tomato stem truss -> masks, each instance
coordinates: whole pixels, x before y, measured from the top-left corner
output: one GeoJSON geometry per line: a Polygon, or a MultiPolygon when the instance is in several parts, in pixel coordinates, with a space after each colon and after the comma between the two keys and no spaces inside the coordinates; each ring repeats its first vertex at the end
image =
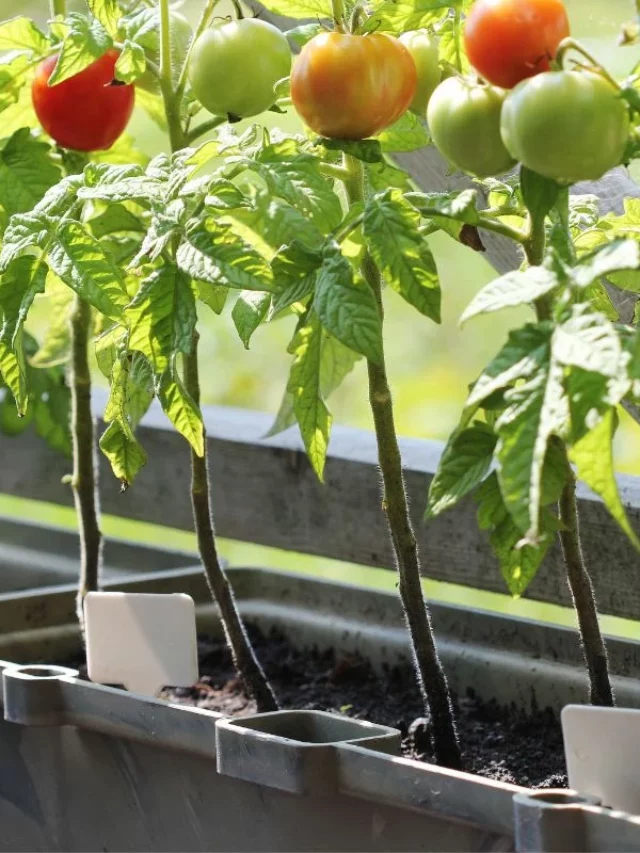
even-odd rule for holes
{"type": "Polygon", "coordinates": [[[561,40],[556,53],[555,61],[561,70],[563,67],[564,61],[569,51],[573,50],[581,55],[591,63],[591,70],[598,73],[606,79],[616,90],[621,90],[621,86],[615,79],[587,49],[578,41],[570,37],[561,40]]]}

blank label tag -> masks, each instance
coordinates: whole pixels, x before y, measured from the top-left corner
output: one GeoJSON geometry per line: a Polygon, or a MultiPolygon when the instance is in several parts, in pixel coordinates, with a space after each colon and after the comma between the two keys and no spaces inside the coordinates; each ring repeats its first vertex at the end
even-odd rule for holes
{"type": "Polygon", "coordinates": [[[86,633],[88,676],[92,681],[105,684],[123,684],[129,691],[155,697],[164,686],[189,686],[197,682],[198,676],[195,612],[194,600],[186,594],[147,594],[112,592],[89,592],[85,598],[84,605],[86,633]]]}
{"type": "Polygon", "coordinates": [[[567,766],[569,787],[580,793],[598,797],[604,806],[640,815],[640,710],[632,709],[569,705],[564,708],[561,716],[567,766]]]}

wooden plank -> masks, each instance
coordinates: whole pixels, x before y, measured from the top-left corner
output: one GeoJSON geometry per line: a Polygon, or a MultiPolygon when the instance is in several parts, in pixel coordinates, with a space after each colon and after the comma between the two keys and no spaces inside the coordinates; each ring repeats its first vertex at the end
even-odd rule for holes
{"type": "MultiPolygon", "coordinates": [[[[237,409],[212,407],[205,410],[211,457],[213,499],[219,536],[381,568],[393,568],[393,559],[381,508],[374,436],[370,432],[335,427],[326,470],[326,485],[318,484],[294,429],[270,439],[261,439],[271,422],[270,416],[237,409]]],[[[408,491],[425,571],[430,578],[497,592],[506,591],[484,533],[477,530],[474,504],[469,501],[426,526],[422,522],[427,490],[443,446],[440,442],[405,439],[401,443],[408,491]]],[[[142,424],[139,435],[149,455],[149,463],[131,489],[122,494],[102,459],[102,502],[105,513],[186,530],[191,530],[188,451],[182,438],[173,431],[156,404],[142,424]]],[[[640,558],[608,515],[600,501],[583,490],[579,493],[583,538],[602,613],[640,619],[640,558]]],[[[69,465],[30,433],[17,439],[0,437],[0,492],[70,505],[69,489],[60,482],[69,465]]],[[[555,547],[528,592],[528,598],[569,605],[561,557],[555,547]]],[[[621,490],[633,528],[640,532],[640,478],[620,477],[621,490]]],[[[105,399],[97,393],[96,411],[100,411],[105,399]]]]}

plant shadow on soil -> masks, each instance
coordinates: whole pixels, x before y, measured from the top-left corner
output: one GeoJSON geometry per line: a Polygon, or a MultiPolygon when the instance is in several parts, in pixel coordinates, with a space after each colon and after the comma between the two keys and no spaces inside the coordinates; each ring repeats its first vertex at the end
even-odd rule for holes
{"type": "MultiPolygon", "coordinates": [[[[409,666],[390,668],[381,674],[375,673],[369,662],[355,655],[336,654],[332,651],[296,650],[281,633],[273,632],[267,636],[253,626],[247,626],[257,655],[270,679],[282,708],[325,710],[394,727],[401,730],[403,755],[414,759],[432,761],[432,754],[428,726],[413,672],[409,666]]],[[[557,716],[549,709],[524,712],[514,707],[500,707],[494,702],[483,702],[471,693],[454,699],[459,733],[467,772],[503,782],[538,788],[565,787],[567,783],[561,727],[557,716]]],[[[226,645],[221,638],[199,637],[200,681],[191,688],[166,688],[161,697],[182,704],[194,705],[231,716],[256,713],[255,704],[242,689],[226,645]]]]}

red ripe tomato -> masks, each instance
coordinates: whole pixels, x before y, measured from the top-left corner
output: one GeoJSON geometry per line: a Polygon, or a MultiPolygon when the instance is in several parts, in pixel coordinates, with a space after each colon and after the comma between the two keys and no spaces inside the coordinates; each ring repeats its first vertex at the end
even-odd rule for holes
{"type": "Polygon", "coordinates": [[[45,131],[61,146],[80,151],[92,151],[110,148],[125,129],[133,111],[135,96],[134,86],[114,83],[115,65],[119,55],[117,50],[112,49],[78,74],[54,86],[49,86],[48,82],[57,61],[57,56],[49,57],[38,66],[32,88],[32,100],[37,117],[45,131]]]}
{"type": "Polygon", "coordinates": [[[320,135],[331,138],[356,140],[373,136],[395,122],[411,105],[417,85],[416,65],[410,53],[397,39],[385,34],[352,35],[326,31],[307,42],[294,64],[291,79],[291,93],[293,104],[301,117],[310,128],[320,135]]]}
{"type": "Polygon", "coordinates": [[[464,44],[470,63],[491,84],[508,89],[513,87],[523,80],[541,72],[549,70],[550,60],[554,58],[559,44],[570,32],[566,8],[561,0],[476,0],[467,16],[464,29],[464,44]]]}

